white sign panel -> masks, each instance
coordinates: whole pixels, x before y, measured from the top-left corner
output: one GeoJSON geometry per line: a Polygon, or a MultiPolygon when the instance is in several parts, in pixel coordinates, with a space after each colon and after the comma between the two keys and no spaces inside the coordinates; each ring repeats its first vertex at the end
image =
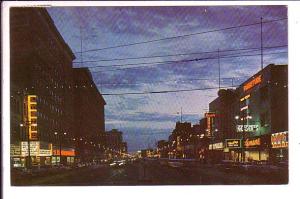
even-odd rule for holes
{"type": "Polygon", "coordinates": [[[258,131],[259,125],[238,125],[236,126],[237,132],[253,132],[258,131]],[[243,129],[244,126],[244,131],[243,129]]]}
{"type": "MultiPolygon", "coordinates": [[[[30,156],[38,156],[39,148],[39,142],[37,141],[30,141],[30,156]]],[[[21,155],[24,156],[28,156],[28,142],[21,142],[21,155]]]]}
{"type": "Polygon", "coordinates": [[[209,146],[209,150],[218,149],[223,149],[223,142],[219,142],[219,143],[210,144],[209,146]]]}

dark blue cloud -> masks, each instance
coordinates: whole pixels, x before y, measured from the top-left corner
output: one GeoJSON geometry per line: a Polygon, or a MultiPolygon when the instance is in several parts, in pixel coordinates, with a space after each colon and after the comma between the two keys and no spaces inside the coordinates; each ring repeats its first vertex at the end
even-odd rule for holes
{"type": "MultiPolygon", "coordinates": [[[[203,32],[228,27],[259,22],[262,16],[264,21],[287,17],[287,6],[226,6],[152,7],[55,7],[47,8],[57,27],[65,40],[74,52],[80,52],[82,38],[83,50],[96,49],[125,44],[199,32],[203,32]]],[[[216,90],[209,91],[129,96],[104,96],[107,103],[105,112],[106,116],[106,129],[118,128],[124,132],[124,139],[128,142],[129,150],[132,151],[154,145],[158,139],[166,139],[179,118],[176,114],[180,109],[180,107],[184,107],[184,120],[197,123],[210,102],[216,94],[216,90]],[[196,109],[198,113],[188,114],[196,109]]],[[[136,66],[126,66],[126,64],[149,62],[159,62],[212,57],[217,57],[217,53],[204,54],[133,60],[87,63],[76,63],[75,66],[85,66],[92,67],[101,65],[106,67],[91,68],[94,81],[102,93],[113,93],[138,92],[195,88],[203,88],[217,86],[218,68],[218,59],[212,59],[161,65],[154,64],[148,67],[136,66]],[[133,69],[109,71],[113,69],[127,68],[128,67],[138,67],[133,69]],[[121,66],[116,67],[110,66],[120,64],[121,66]],[[207,78],[211,80],[198,80],[207,78]]],[[[260,47],[260,25],[258,25],[209,33],[133,46],[83,53],[83,61],[103,59],[116,59],[129,57],[152,56],[213,51],[231,49],[260,47]]],[[[221,77],[237,77],[233,80],[229,79],[222,79],[221,86],[237,85],[241,83],[260,69],[260,56],[220,58],[221,72],[221,77]]],[[[263,24],[263,43],[264,47],[287,44],[287,20],[263,24]]],[[[264,66],[271,63],[282,64],[287,64],[287,54],[267,54],[287,51],[287,48],[264,50],[264,66]]],[[[232,52],[220,53],[220,57],[238,52],[232,52]]],[[[80,53],[76,53],[77,62],[81,60],[80,53]]]]}

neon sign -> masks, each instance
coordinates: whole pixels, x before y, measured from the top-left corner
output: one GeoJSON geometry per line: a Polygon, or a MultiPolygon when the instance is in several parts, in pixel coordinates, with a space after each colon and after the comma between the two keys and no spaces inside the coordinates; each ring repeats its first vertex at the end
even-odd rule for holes
{"type": "Polygon", "coordinates": [[[261,142],[260,138],[255,138],[257,139],[246,139],[244,142],[244,146],[247,147],[251,147],[260,146],[261,142]]]}
{"type": "Polygon", "coordinates": [[[211,136],[211,131],[213,120],[214,116],[215,118],[215,113],[207,112],[209,113],[205,113],[205,117],[207,118],[207,136],[211,136]]]}
{"type": "Polygon", "coordinates": [[[284,148],[288,147],[288,132],[282,132],[278,133],[275,133],[271,135],[271,140],[272,148],[284,148]]]}
{"type": "Polygon", "coordinates": [[[260,75],[256,77],[247,83],[243,86],[244,91],[246,91],[252,88],[258,84],[261,83],[262,79],[262,75],[260,75]]]}
{"type": "Polygon", "coordinates": [[[258,131],[259,125],[237,125],[236,128],[237,132],[253,132],[258,131]]]}
{"type": "Polygon", "coordinates": [[[28,95],[27,97],[26,106],[27,104],[26,110],[27,108],[27,113],[26,118],[28,122],[28,129],[29,139],[32,140],[36,140],[38,139],[37,128],[37,104],[36,100],[37,96],[35,95],[28,95]]]}
{"type": "Polygon", "coordinates": [[[239,139],[226,139],[226,147],[229,148],[240,148],[241,146],[241,140],[239,139]]]}

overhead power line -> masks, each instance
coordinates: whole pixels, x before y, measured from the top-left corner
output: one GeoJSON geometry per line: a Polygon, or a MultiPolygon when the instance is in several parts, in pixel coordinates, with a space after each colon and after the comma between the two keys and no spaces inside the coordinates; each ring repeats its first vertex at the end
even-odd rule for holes
{"type": "MultiPolygon", "coordinates": [[[[172,93],[182,92],[197,91],[208,90],[219,89],[219,87],[208,87],[206,88],[200,88],[190,89],[172,90],[154,91],[137,92],[133,92],[115,93],[102,93],[103,96],[110,96],[127,95],[138,95],[151,94],[155,94],[172,93]]],[[[220,87],[220,89],[231,88],[239,86],[240,85],[232,85],[234,86],[220,87]]]]}
{"type": "MultiPolygon", "coordinates": [[[[180,83],[184,83],[190,81],[211,81],[218,80],[219,78],[192,78],[188,79],[176,79],[163,81],[141,82],[125,83],[126,82],[108,83],[100,83],[96,85],[99,85],[131,85],[148,84],[156,84],[170,82],[180,83]]],[[[230,80],[234,79],[238,80],[241,79],[248,78],[251,76],[237,76],[233,77],[224,77],[220,78],[221,80],[230,80]]]]}
{"type": "MultiPolygon", "coordinates": [[[[143,63],[129,64],[132,65],[139,65],[137,66],[133,67],[121,68],[112,69],[108,70],[92,71],[90,72],[94,73],[107,72],[121,70],[133,69],[147,67],[151,66],[151,67],[163,65],[177,63],[181,63],[194,62],[206,60],[219,59],[217,58],[219,57],[213,57],[197,58],[193,59],[183,60],[172,61],[160,62],[143,63]],[[142,65],[144,66],[140,66],[140,65],[142,65]]],[[[225,58],[230,58],[243,57],[260,56],[260,54],[252,54],[248,55],[242,55],[224,56],[220,56],[219,58],[220,58],[224,59],[225,58]]],[[[288,53],[286,52],[277,52],[275,53],[267,53],[264,55],[270,55],[281,54],[288,53]]],[[[120,66],[128,66],[125,64],[123,65],[117,65],[120,66]]],[[[94,67],[87,67],[90,68],[97,68],[96,66],[94,67]]],[[[112,67],[110,66],[104,66],[107,67],[112,67]]],[[[103,67],[102,65],[101,69],[103,67]]],[[[116,66],[115,64],[114,66],[116,66]]],[[[98,67],[100,67],[99,65],[98,67]]]]}
{"type": "MultiPolygon", "coordinates": [[[[177,54],[161,55],[147,56],[135,57],[121,58],[111,59],[107,59],[89,60],[81,62],[72,62],[75,63],[85,63],[104,62],[118,61],[131,60],[143,59],[156,58],[160,58],[177,56],[196,55],[205,54],[216,53],[219,51],[208,51],[204,52],[200,52],[182,53],[177,54]]],[[[219,52],[221,53],[226,52],[250,50],[259,50],[262,48],[258,47],[260,48],[246,48],[232,49],[228,49],[220,50],[219,52]]],[[[277,48],[286,47],[289,45],[280,45],[276,46],[265,47],[262,49],[268,49],[277,48]]]]}
{"type": "Polygon", "coordinates": [[[238,28],[246,27],[251,26],[258,25],[262,23],[268,23],[285,20],[288,18],[281,18],[279,19],[271,20],[260,22],[235,26],[225,27],[227,28],[216,29],[200,32],[193,33],[175,36],[158,39],[151,40],[138,42],[126,44],[119,45],[101,48],[93,49],[77,52],[74,53],[76,54],[81,53],[85,53],[99,51],[117,48],[131,46],[149,43],[157,42],[167,40],[175,39],[180,38],[193,36],[197,35],[210,33],[215,32],[228,30],[238,28]]]}

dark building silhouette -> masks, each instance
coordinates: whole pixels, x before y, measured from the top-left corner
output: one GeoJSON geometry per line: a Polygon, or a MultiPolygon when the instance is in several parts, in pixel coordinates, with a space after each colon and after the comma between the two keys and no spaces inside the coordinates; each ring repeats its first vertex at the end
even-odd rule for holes
{"type": "Polygon", "coordinates": [[[92,159],[99,158],[103,155],[105,143],[105,135],[104,112],[104,107],[106,103],[93,81],[92,76],[88,68],[73,68],[74,88],[75,86],[74,93],[74,125],[74,129],[77,140],[77,148],[76,153],[82,161],[91,161],[92,159]]]}
{"type": "MultiPolygon", "coordinates": [[[[31,135],[32,144],[38,144],[44,151],[40,155],[35,152],[32,156],[32,165],[51,165],[50,143],[53,149],[57,149],[62,148],[70,151],[69,155],[73,157],[74,145],[72,138],[74,138],[73,123],[73,95],[72,72],[72,61],[76,58],[57,30],[52,20],[47,12],[44,8],[10,8],[10,22],[11,68],[11,91],[12,105],[11,109],[13,117],[11,121],[12,143],[18,144],[24,144],[27,139],[28,130],[32,131],[31,135]],[[28,95],[35,95],[35,107],[33,113],[35,118],[30,121],[25,121],[26,117],[24,115],[28,110],[24,104],[28,95]]],[[[24,167],[25,162],[25,154],[15,157],[14,160],[24,167]]]]}
{"type": "Polygon", "coordinates": [[[116,129],[112,129],[111,131],[108,131],[104,134],[106,134],[106,149],[110,151],[114,158],[115,157],[122,157],[126,156],[127,150],[127,143],[123,141],[123,132],[120,131],[116,129]]]}
{"type": "Polygon", "coordinates": [[[10,8],[10,26],[11,64],[10,68],[11,86],[11,148],[12,166],[19,167],[24,167],[31,162],[33,166],[49,166],[62,163],[65,164],[73,164],[76,160],[76,155],[82,159],[83,151],[88,153],[90,158],[99,157],[99,153],[104,150],[104,108],[105,102],[95,85],[89,72],[87,69],[72,69],[72,62],[75,58],[73,53],[56,28],[46,9],[42,8],[10,8]],[[28,146],[29,140],[32,150],[30,150],[31,161],[28,160],[28,146]]]}

